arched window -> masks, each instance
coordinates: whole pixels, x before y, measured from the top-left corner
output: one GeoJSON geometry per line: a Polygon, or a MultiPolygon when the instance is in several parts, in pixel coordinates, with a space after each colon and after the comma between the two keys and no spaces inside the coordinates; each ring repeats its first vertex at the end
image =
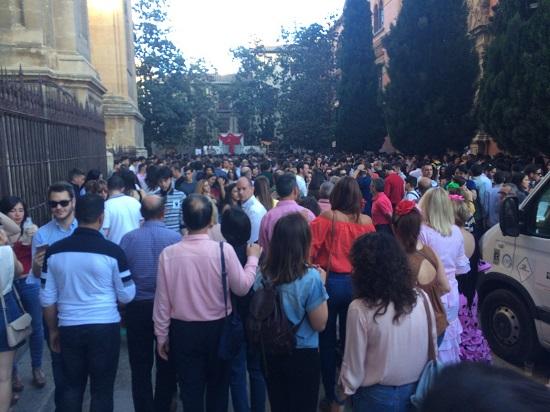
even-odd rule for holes
{"type": "Polygon", "coordinates": [[[377,4],[374,6],[373,15],[373,30],[375,34],[383,28],[384,20],[384,5],[383,0],[379,0],[377,4]]]}
{"type": "Polygon", "coordinates": [[[383,0],[380,0],[378,9],[379,15],[378,22],[379,20],[379,29],[382,29],[384,25],[384,4],[383,0]]]}
{"type": "Polygon", "coordinates": [[[373,16],[373,32],[375,33],[379,30],[380,26],[379,21],[379,8],[377,3],[374,7],[373,16]]]}

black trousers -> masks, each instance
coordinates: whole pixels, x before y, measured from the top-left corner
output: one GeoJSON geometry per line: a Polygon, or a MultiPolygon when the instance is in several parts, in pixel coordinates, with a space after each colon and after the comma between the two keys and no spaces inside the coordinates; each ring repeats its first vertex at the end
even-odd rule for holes
{"type": "Polygon", "coordinates": [[[169,412],[172,400],[177,389],[177,380],[175,367],[172,362],[168,362],[159,357],[156,351],[154,328],[152,317],[153,311],[153,300],[135,301],[128,304],[126,308],[126,318],[128,351],[131,371],[132,394],[134,405],[134,411],[139,412],[169,412]],[[152,370],[154,362],[156,366],[156,379],[154,396],[152,382],[152,370]]]}
{"type": "Polygon", "coordinates": [[[172,319],[170,327],[170,349],[169,354],[175,363],[177,372],[184,412],[226,412],[228,408],[228,402],[230,367],[231,362],[222,360],[217,356],[218,346],[224,322],[224,319],[214,321],[196,322],[189,322],[172,319]]]}
{"type": "Polygon", "coordinates": [[[316,412],[318,404],[320,381],[320,359],[318,349],[295,349],[291,355],[272,355],[266,354],[265,376],[267,385],[268,395],[272,412],[316,412]]]}
{"type": "Polygon", "coordinates": [[[84,392],[87,384],[88,377],[90,377],[90,389],[91,397],[90,412],[113,412],[113,395],[114,385],[118,364],[120,349],[120,324],[115,322],[110,324],[95,324],[59,327],[62,367],[65,379],[65,384],[63,390],[61,411],[66,412],[81,412],[84,392]]]}

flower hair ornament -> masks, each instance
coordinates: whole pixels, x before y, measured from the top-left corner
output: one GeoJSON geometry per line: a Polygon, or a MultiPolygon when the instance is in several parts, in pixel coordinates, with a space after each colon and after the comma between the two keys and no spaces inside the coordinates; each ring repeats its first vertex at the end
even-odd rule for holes
{"type": "Polygon", "coordinates": [[[398,203],[398,204],[395,209],[395,214],[399,216],[403,216],[409,214],[412,210],[416,208],[416,204],[414,201],[408,200],[403,200],[398,203]]]}
{"type": "Polygon", "coordinates": [[[464,197],[462,195],[454,194],[450,194],[449,197],[450,200],[453,201],[464,201],[464,197]]]}

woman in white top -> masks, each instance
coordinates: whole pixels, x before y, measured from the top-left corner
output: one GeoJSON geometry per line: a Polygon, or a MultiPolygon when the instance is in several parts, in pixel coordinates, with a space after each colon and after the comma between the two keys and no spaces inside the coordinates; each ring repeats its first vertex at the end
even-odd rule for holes
{"type": "Polygon", "coordinates": [[[429,300],[424,292],[413,287],[416,282],[411,273],[405,253],[393,237],[383,233],[371,233],[357,238],[349,255],[353,266],[352,280],[356,297],[348,308],[345,349],[336,404],[331,405],[333,411],[338,410],[348,397],[353,396],[353,412],[407,411],[411,408],[410,397],[415,391],[417,382],[428,359],[428,347],[430,337],[436,346],[435,320],[429,300]],[[430,336],[426,307],[429,311],[432,332],[430,336]]]}
{"type": "Polygon", "coordinates": [[[22,265],[17,259],[10,246],[8,246],[8,237],[4,231],[0,228],[0,289],[6,306],[0,309],[5,312],[5,316],[0,315],[0,412],[8,412],[12,398],[12,370],[15,352],[18,347],[22,346],[23,342],[15,347],[10,347],[7,340],[6,323],[5,319],[10,322],[21,316],[22,312],[16,300],[13,290],[13,282],[14,276],[19,276],[23,271],[22,265]]]}
{"type": "Polygon", "coordinates": [[[452,204],[447,191],[442,188],[434,188],[427,191],[421,199],[419,205],[423,215],[424,221],[419,238],[422,243],[432,248],[442,261],[451,291],[440,298],[446,311],[448,324],[443,340],[439,346],[439,360],[444,363],[455,363],[460,362],[460,347],[462,328],[458,315],[459,309],[459,294],[456,276],[470,271],[470,264],[465,252],[465,242],[460,230],[456,225],[452,204]]]}

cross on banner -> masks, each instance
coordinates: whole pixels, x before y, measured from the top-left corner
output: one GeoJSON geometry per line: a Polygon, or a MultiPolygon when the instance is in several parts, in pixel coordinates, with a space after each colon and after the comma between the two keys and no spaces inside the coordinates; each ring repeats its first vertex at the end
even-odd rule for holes
{"type": "Polygon", "coordinates": [[[225,133],[227,134],[220,134],[218,138],[224,145],[229,146],[229,153],[232,155],[236,154],[235,153],[235,146],[241,144],[241,139],[243,138],[243,134],[225,133]]]}

